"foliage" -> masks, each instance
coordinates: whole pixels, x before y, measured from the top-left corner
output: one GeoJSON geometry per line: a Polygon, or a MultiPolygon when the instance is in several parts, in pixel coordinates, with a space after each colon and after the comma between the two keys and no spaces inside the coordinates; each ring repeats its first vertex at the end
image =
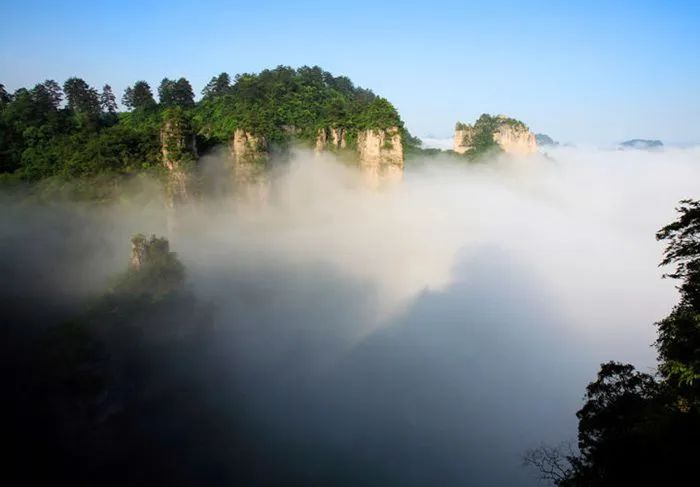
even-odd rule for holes
{"type": "Polygon", "coordinates": [[[661,363],[660,368],[666,379],[679,389],[679,393],[694,407],[700,409],[700,201],[683,200],[677,210],[681,215],[676,221],[662,228],[656,235],[658,240],[664,240],[668,242],[661,265],[675,265],[675,269],[664,276],[682,281],[679,287],[681,300],[668,317],[657,323],[658,335],[656,345],[661,363]]]}
{"type": "Polygon", "coordinates": [[[154,235],[148,238],[141,234],[137,234],[132,239],[132,257],[130,269],[116,279],[111,291],[117,295],[126,295],[147,296],[157,301],[170,294],[181,291],[184,281],[184,268],[174,252],[170,252],[168,239],[159,238],[154,235]]]}
{"type": "Polygon", "coordinates": [[[665,276],[680,280],[681,300],[668,317],[657,323],[660,379],[636,371],[632,365],[610,362],[602,365],[597,380],[589,384],[586,390],[586,402],[579,412],[578,455],[545,452],[526,455],[526,463],[535,467],[542,473],[556,471],[564,474],[548,479],[561,486],[638,485],[669,485],[673,478],[691,478],[694,473],[693,467],[700,451],[697,440],[700,435],[700,271],[700,201],[684,200],[678,210],[680,217],[657,232],[657,239],[669,241],[661,265],[675,264],[675,270],[665,276]],[[563,471],[556,470],[557,465],[567,465],[563,471]]]}
{"type": "Polygon", "coordinates": [[[182,458],[182,448],[208,441],[216,434],[215,428],[206,428],[204,418],[221,428],[223,419],[199,391],[201,384],[222,370],[211,365],[206,340],[211,329],[209,312],[183,289],[184,268],[169,249],[166,239],[137,237],[146,258],[139,270],[131,268],[127,277],[73,318],[58,324],[44,323],[47,314],[41,314],[40,322],[21,323],[4,329],[0,362],[9,371],[3,413],[8,424],[6,439],[13,447],[7,457],[10,474],[17,473],[29,485],[61,484],[74,485],[146,485],[162,483],[177,486],[194,468],[172,460],[182,458]],[[43,468],[31,468],[39,463],[43,468]]]}
{"type": "Polygon", "coordinates": [[[258,74],[243,73],[236,76],[232,85],[228,85],[229,77],[225,72],[212,79],[203,92],[205,96],[195,111],[194,119],[201,132],[225,142],[237,128],[262,136],[271,143],[285,143],[292,135],[309,140],[315,139],[318,129],[326,127],[340,127],[352,132],[369,128],[384,129],[394,126],[402,128],[402,123],[394,107],[386,100],[375,95],[371,91],[356,87],[347,77],[336,77],[316,66],[295,69],[283,65],[271,70],[265,70],[258,74]]]}
{"type": "Polygon", "coordinates": [[[194,161],[196,156],[194,148],[193,132],[189,118],[184,110],[181,107],[177,106],[165,110],[162,115],[161,146],[167,155],[167,159],[181,163],[188,163],[194,161]]]}
{"type": "Polygon", "coordinates": [[[100,104],[102,109],[106,115],[110,117],[110,121],[116,121],[116,119],[118,108],[115,95],[114,96],[111,86],[108,84],[104,84],[102,92],[100,95],[100,104]]]}
{"type": "Polygon", "coordinates": [[[456,123],[455,130],[465,131],[463,143],[470,148],[464,153],[466,157],[475,160],[502,150],[494,138],[494,134],[504,125],[523,130],[528,130],[528,127],[521,121],[500,115],[494,116],[487,114],[482,114],[473,125],[466,124],[461,122],[456,123]]]}
{"type": "Polygon", "coordinates": [[[126,89],[121,102],[130,110],[119,114],[114,93],[108,84],[99,92],[80,78],[70,77],[62,87],[54,80],[47,80],[31,89],[20,89],[11,95],[0,89],[0,173],[10,173],[22,180],[33,181],[48,178],[90,178],[102,173],[127,175],[159,166],[162,161],[161,149],[165,148],[171,157],[184,162],[194,160],[195,151],[181,141],[190,141],[196,135],[200,147],[206,149],[229,141],[235,130],[240,128],[264,140],[271,150],[284,149],[292,137],[313,142],[320,128],[342,128],[351,149],[360,130],[399,127],[405,147],[418,147],[419,142],[411,137],[391,103],[368,90],[357,87],[346,77],[336,77],[318,67],[293,68],[281,66],[256,74],[238,74],[233,81],[226,72],[213,77],[203,91],[203,99],[196,104],[191,84],[183,77],[176,80],[163,79],[158,89],[159,103],[155,101],[149,83],[138,81],[126,89]],[[182,137],[160,139],[167,125],[182,137]]]}
{"type": "Polygon", "coordinates": [[[180,78],[176,81],[164,77],[158,89],[159,99],[161,107],[168,108],[172,107],[189,108],[193,108],[195,104],[194,101],[194,94],[190,83],[184,78],[180,78]]]}
{"type": "Polygon", "coordinates": [[[156,105],[150,86],[146,81],[137,81],[133,87],[129,87],[126,89],[121,102],[128,108],[137,110],[154,108],[156,105]]]}
{"type": "Polygon", "coordinates": [[[225,72],[223,72],[218,75],[213,77],[212,78],[202,91],[203,98],[212,97],[218,97],[226,95],[230,92],[231,84],[231,80],[229,74],[225,72]]]}

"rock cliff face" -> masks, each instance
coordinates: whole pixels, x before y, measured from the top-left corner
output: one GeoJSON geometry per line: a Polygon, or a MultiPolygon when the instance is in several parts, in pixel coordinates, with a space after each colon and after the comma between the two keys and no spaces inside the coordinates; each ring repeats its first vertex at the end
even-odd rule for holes
{"type": "Polygon", "coordinates": [[[537,143],[535,135],[521,122],[501,115],[494,117],[483,114],[474,126],[458,123],[455,132],[453,144],[454,153],[464,154],[474,147],[474,139],[480,135],[483,144],[483,135],[489,133],[493,141],[504,153],[516,155],[529,155],[537,152],[537,143]]]}
{"type": "MultiPolygon", "coordinates": [[[[361,131],[357,134],[356,143],[356,148],[358,156],[358,164],[367,183],[372,187],[376,187],[385,183],[402,179],[404,159],[401,131],[398,127],[391,127],[387,129],[370,129],[361,131]]],[[[318,153],[328,150],[336,151],[348,148],[348,134],[346,129],[340,128],[327,127],[318,130],[314,149],[318,153]]]]}
{"type": "Polygon", "coordinates": [[[131,270],[138,271],[143,267],[152,263],[160,257],[170,254],[169,243],[165,238],[158,238],[153,234],[150,239],[141,234],[137,234],[132,238],[131,243],[132,244],[131,255],[129,262],[129,267],[131,270]]]}
{"type": "Polygon", "coordinates": [[[169,172],[168,181],[166,185],[167,201],[169,206],[188,201],[191,195],[188,187],[189,183],[187,164],[196,160],[197,154],[196,139],[187,120],[181,117],[174,117],[163,124],[160,131],[161,153],[162,162],[169,172]]]}
{"type": "Polygon", "coordinates": [[[404,156],[400,128],[393,127],[383,130],[370,129],[360,132],[357,139],[357,147],[359,155],[359,165],[366,180],[371,186],[378,186],[384,183],[394,182],[402,178],[404,165],[404,156]]]}
{"type": "Polygon", "coordinates": [[[473,130],[472,127],[465,126],[457,129],[456,128],[454,137],[453,148],[454,152],[459,154],[463,154],[468,151],[471,147],[472,143],[471,144],[473,130]]]}
{"type": "Polygon", "coordinates": [[[232,172],[233,176],[233,183],[236,188],[236,195],[242,199],[250,201],[263,201],[267,199],[269,189],[267,173],[268,161],[267,142],[265,138],[240,129],[236,129],[229,145],[233,162],[232,172]]]}
{"type": "Polygon", "coordinates": [[[257,136],[241,129],[236,129],[230,143],[231,154],[235,164],[245,164],[262,162],[267,159],[267,144],[265,138],[261,136],[257,136]]]}
{"type": "Polygon", "coordinates": [[[494,139],[504,152],[515,155],[529,155],[537,152],[537,145],[535,135],[524,126],[520,126],[507,124],[501,124],[494,134],[494,139]]]}
{"type": "Polygon", "coordinates": [[[347,134],[345,129],[340,127],[326,127],[318,130],[315,146],[316,153],[321,152],[329,148],[333,150],[347,149],[347,134]]]}

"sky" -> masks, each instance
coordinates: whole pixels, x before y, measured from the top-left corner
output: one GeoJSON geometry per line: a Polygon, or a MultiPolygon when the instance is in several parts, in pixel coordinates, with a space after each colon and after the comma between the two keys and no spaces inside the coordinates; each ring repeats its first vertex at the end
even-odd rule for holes
{"type": "Polygon", "coordinates": [[[280,65],[318,65],[336,75],[345,75],[394,103],[411,132],[420,137],[450,137],[456,121],[472,121],[483,112],[507,114],[525,121],[534,131],[545,133],[560,141],[604,145],[631,138],[658,138],[669,144],[700,143],[700,2],[675,0],[661,1],[465,1],[424,2],[355,0],[351,2],[287,1],[170,1],[126,0],[114,2],[28,0],[3,4],[3,26],[0,30],[0,80],[10,91],[48,79],[63,80],[76,75],[99,87],[108,82],[119,96],[127,85],[144,78],[155,88],[163,77],[187,77],[197,93],[214,74],[255,72],[280,65]]]}

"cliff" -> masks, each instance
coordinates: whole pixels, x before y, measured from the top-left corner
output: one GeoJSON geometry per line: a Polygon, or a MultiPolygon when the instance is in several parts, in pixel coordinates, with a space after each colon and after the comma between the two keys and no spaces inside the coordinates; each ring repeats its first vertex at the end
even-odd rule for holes
{"type": "Polygon", "coordinates": [[[467,152],[472,146],[472,142],[473,128],[470,126],[458,124],[457,128],[455,130],[453,145],[453,151],[459,154],[463,154],[467,152]]]}
{"type": "Polygon", "coordinates": [[[174,112],[167,116],[160,132],[161,158],[163,165],[168,169],[168,180],[166,184],[167,201],[170,206],[187,201],[190,197],[188,167],[198,157],[195,136],[187,119],[180,112],[174,112]]]}
{"type": "Polygon", "coordinates": [[[500,115],[494,116],[484,114],[472,125],[457,123],[455,130],[453,145],[454,152],[474,156],[478,156],[494,149],[513,155],[529,155],[537,152],[537,142],[535,136],[523,122],[500,115]]]}
{"type": "Polygon", "coordinates": [[[537,152],[537,144],[535,136],[527,127],[523,125],[501,124],[493,134],[494,140],[505,153],[516,155],[529,155],[537,152]]]}
{"type": "Polygon", "coordinates": [[[326,127],[318,130],[316,139],[315,148],[316,152],[321,152],[329,148],[333,150],[347,149],[347,130],[341,127],[326,127]]]}
{"type": "Polygon", "coordinates": [[[250,201],[266,201],[269,190],[267,172],[269,156],[266,138],[241,129],[236,129],[229,145],[233,163],[232,172],[234,185],[237,189],[238,197],[250,201]]]}
{"type": "Polygon", "coordinates": [[[263,162],[267,159],[267,143],[265,137],[255,135],[242,129],[236,129],[233,136],[230,140],[230,150],[235,165],[249,164],[263,162]]]}
{"type": "Polygon", "coordinates": [[[369,129],[359,132],[357,139],[357,148],[359,156],[359,165],[364,177],[371,186],[377,186],[386,182],[393,182],[401,179],[403,174],[404,162],[403,148],[400,129],[395,126],[384,130],[376,129],[369,129]]]}
{"type": "Polygon", "coordinates": [[[348,138],[351,134],[356,149],[358,165],[370,186],[376,187],[385,182],[400,180],[403,172],[404,160],[402,134],[399,127],[395,126],[386,129],[367,129],[349,134],[347,129],[328,127],[318,130],[315,145],[315,152],[319,153],[327,150],[336,151],[349,148],[348,138]]]}

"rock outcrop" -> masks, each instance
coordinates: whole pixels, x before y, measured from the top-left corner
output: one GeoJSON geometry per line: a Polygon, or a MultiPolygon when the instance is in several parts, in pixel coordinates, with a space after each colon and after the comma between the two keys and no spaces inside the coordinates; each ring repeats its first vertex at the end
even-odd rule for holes
{"type": "Polygon", "coordinates": [[[326,127],[318,130],[316,139],[315,148],[317,153],[321,152],[329,148],[333,150],[347,149],[347,134],[345,129],[341,127],[326,127]]]}
{"type": "Polygon", "coordinates": [[[529,155],[537,152],[537,143],[535,135],[522,122],[500,115],[495,117],[484,114],[480,117],[474,125],[458,123],[455,129],[453,151],[461,155],[474,150],[484,149],[491,145],[497,145],[504,153],[515,155],[529,155]]]}
{"type": "Polygon", "coordinates": [[[269,184],[267,172],[269,155],[267,151],[267,142],[265,138],[240,129],[236,129],[229,145],[233,162],[232,173],[237,196],[247,201],[266,201],[269,189],[269,184]]]}
{"type": "Polygon", "coordinates": [[[357,148],[359,155],[359,166],[367,182],[374,187],[387,183],[394,182],[402,178],[404,165],[404,156],[400,129],[396,126],[384,130],[378,129],[370,129],[359,132],[357,139],[357,148]]]}
{"type": "Polygon", "coordinates": [[[473,128],[470,126],[462,124],[458,124],[457,128],[455,130],[453,146],[453,151],[459,154],[463,154],[467,152],[472,146],[472,142],[473,128]]]}
{"type": "Polygon", "coordinates": [[[267,149],[267,144],[264,137],[255,135],[242,129],[236,129],[233,136],[230,141],[230,150],[235,164],[246,164],[263,162],[268,158],[267,149]]]}
{"type": "Polygon", "coordinates": [[[537,145],[535,136],[525,125],[507,124],[501,124],[493,135],[495,141],[505,153],[516,155],[529,155],[537,152],[537,145]]]}
{"type": "Polygon", "coordinates": [[[195,136],[187,119],[181,116],[173,116],[164,123],[160,130],[161,153],[161,159],[169,174],[166,186],[167,200],[168,205],[172,206],[190,200],[188,165],[195,161],[198,157],[195,136]]]}
{"type": "Polygon", "coordinates": [[[158,238],[153,235],[149,239],[142,234],[136,234],[131,240],[132,247],[131,250],[131,256],[129,262],[129,267],[131,270],[138,271],[144,267],[153,263],[170,253],[168,240],[164,238],[158,238]]]}

